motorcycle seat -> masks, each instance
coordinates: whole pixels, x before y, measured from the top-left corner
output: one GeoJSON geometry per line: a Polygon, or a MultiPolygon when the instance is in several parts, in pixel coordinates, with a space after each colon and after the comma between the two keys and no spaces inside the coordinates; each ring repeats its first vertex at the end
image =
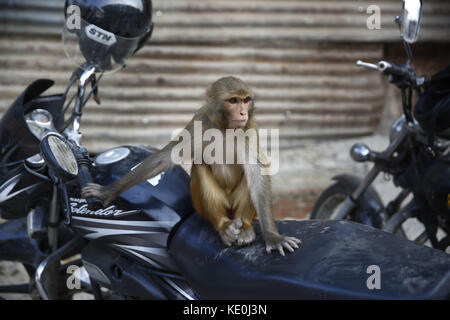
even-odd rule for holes
{"type": "Polygon", "coordinates": [[[255,221],[256,241],[246,246],[225,246],[216,232],[207,221],[194,214],[181,222],[173,231],[169,245],[169,252],[181,271],[200,298],[207,299],[450,299],[450,256],[440,251],[416,244],[403,238],[357,223],[344,221],[294,220],[276,221],[278,229],[281,234],[298,237],[303,243],[292,253],[287,252],[284,257],[275,251],[267,255],[258,225],[255,221]]]}

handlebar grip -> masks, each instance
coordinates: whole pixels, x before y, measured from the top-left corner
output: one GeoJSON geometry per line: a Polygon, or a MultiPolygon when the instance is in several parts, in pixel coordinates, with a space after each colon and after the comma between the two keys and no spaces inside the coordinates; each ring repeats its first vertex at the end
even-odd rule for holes
{"type": "MultiPolygon", "coordinates": [[[[79,167],[78,178],[81,188],[83,188],[88,184],[93,182],[92,177],[90,173],[89,167],[85,164],[80,164],[79,167]]],[[[101,200],[96,198],[90,197],[86,199],[89,211],[90,210],[95,211],[100,209],[103,208],[103,204],[101,200]]]]}
{"type": "Polygon", "coordinates": [[[408,71],[403,68],[394,64],[384,61],[380,61],[378,64],[378,66],[379,70],[385,74],[390,74],[401,77],[407,77],[408,75],[408,71]]]}

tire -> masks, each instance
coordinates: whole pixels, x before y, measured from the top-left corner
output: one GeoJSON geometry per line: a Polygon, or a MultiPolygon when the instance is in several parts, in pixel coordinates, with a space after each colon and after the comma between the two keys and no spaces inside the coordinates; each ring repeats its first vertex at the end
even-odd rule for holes
{"type": "MultiPolygon", "coordinates": [[[[340,207],[347,197],[352,192],[350,186],[341,181],[338,181],[323,191],[318,198],[311,212],[310,219],[329,220],[333,214],[337,212],[340,207]]],[[[353,220],[352,217],[347,216],[347,220],[353,220]]]]}
{"type": "MultiPolygon", "coordinates": [[[[340,207],[347,197],[353,193],[354,187],[349,183],[344,180],[340,180],[335,183],[323,191],[318,198],[312,210],[310,215],[310,219],[327,220],[331,218],[334,213],[337,213],[340,207]]],[[[347,216],[345,220],[348,220],[360,223],[363,223],[360,218],[359,210],[359,205],[351,214],[347,216]]],[[[406,238],[406,235],[401,225],[394,234],[402,237],[406,238]]],[[[373,195],[369,196],[375,201],[381,201],[378,196],[373,195]]]]}

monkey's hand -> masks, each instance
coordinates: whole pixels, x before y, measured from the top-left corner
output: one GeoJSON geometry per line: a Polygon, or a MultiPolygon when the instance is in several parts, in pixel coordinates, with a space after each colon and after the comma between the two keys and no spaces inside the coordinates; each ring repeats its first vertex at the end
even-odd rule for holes
{"type": "Polygon", "coordinates": [[[295,248],[299,248],[298,244],[302,241],[294,237],[288,237],[274,233],[270,233],[265,237],[266,249],[267,253],[271,253],[272,250],[276,249],[283,256],[285,255],[284,250],[285,249],[286,249],[291,252],[293,252],[295,248]]]}
{"type": "Polygon", "coordinates": [[[102,200],[104,208],[105,207],[106,207],[115,199],[117,195],[116,194],[112,189],[112,188],[108,186],[104,186],[97,184],[90,183],[85,187],[83,188],[81,192],[81,196],[85,198],[92,197],[98,198],[98,199],[102,200]]]}

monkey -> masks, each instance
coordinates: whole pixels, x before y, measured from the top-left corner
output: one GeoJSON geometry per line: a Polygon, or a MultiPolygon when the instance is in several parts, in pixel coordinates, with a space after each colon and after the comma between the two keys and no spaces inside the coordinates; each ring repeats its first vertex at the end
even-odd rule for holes
{"type": "MultiPolygon", "coordinates": [[[[196,161],[192,164],[191,173],[191,193],[193,206],[199,215],[209,221],[219,235],[223,243],[228,246],[235,245],[242,246],[253,242],[256,237],[253,227],[253,219],[258,218],[267,253],[276,250],[284,256],[284,249],[293,252],[301,241],[297,238],[284,236],[279,233],[275,224],[272,211],[272,194],[270,176],[261,174],[261,169],[269,166],[266,158],[260,151],[256,123],[254,117],[254,94],[248,85],[240,79],[232,76],[227,76],[219,79],[208,86],[205,98],[205,103],[195,114],[184,130],[190,133],[191,140],[191,159],[205,148],[205,142],[195,145],[193,140],[194,123],[199,120],[202,125],[202,133],[209,129],[216,129],[223,133],[227,130],[237,130],[241,129],[245,132],[252,128],[256,135],[257,144],[256,151],[257,159],[252,163],[248,162],[240,163],[216,163],[208,164],[196,161]]],[[[129,188],[171,168],[174,164],[171,157],[172,151],[178,142],[173,140],[157,152],[148,156],[139,166],[111,184],[106,186],[91,183],[82,189],[82,197],[96,197],[103,201],[103,205],[107,206],[120,194],[129,188]]],[[[239,155],[243,156],[251,154],[248,147],[238,150],[235,145],[234,150],[225,150],[231,153],[235,160],[239,155]]],[[[226,139],[222,142],[226,145],[226,139]]]]}

